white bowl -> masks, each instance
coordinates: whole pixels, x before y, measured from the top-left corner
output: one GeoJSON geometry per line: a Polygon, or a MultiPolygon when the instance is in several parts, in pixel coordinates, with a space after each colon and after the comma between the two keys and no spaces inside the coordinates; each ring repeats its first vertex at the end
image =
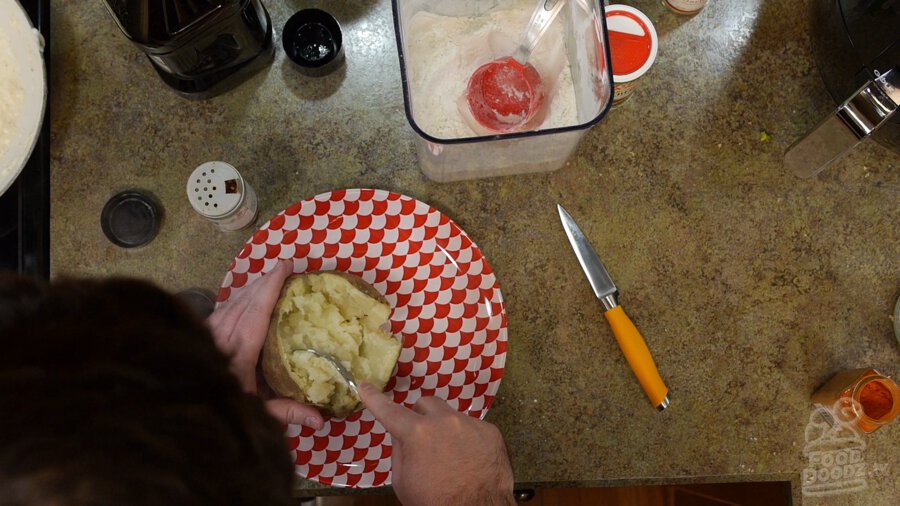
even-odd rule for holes
{"type": "Polygon", "coordinates": [[[45,71],[42,54],[43,50],[43,39],[39,32],[33,28],[27,15],[17,0],[0,0],[0,37],[6,40],[12,52],[14,64],[18,67],[18,72],[25,94],[23,106],[14,127],[12,139],[5,151],[0,151],[0,196],[6,191],[21,171],[31,154],[39,134],[46,104],[47,91],[45,71]]]}

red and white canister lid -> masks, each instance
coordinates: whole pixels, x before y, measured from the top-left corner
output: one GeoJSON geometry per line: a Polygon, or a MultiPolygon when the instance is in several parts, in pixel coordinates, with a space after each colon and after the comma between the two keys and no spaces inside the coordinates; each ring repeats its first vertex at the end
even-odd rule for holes
{"type": "Polygon", "coordinates": [[[622,102],[630,96],[639,79],[646,74],[655,61],[659,45],[657,33],[652,23],[647,16],[637,9],[626,5],[608,5],[606,9],[606,17],[614,84],[614,104],[622,102]]]}

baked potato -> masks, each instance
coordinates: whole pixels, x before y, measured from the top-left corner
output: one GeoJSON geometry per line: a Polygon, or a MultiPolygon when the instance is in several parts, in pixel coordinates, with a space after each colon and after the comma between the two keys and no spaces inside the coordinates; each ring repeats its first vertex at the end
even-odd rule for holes
{"type": "Polygon", "coordinates": [[[388,332],[390,306],[376,290],[355,276],[330,271],[291,276],[286,281],[274,311],[263,350],[262,369],[265,380],[277,394],[319,407],[323,414],[344,417],[362,407],[360,401],[333,366],[327,360],[302,350],[310,348],[332,355],[360,382],[368,382],[382,390],[390,378],[400,353],[401,343],[388,332]]]}

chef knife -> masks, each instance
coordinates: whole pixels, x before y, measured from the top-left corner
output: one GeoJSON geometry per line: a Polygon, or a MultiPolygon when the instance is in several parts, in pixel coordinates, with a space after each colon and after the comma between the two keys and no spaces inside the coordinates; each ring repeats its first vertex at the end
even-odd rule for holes
{"type": "Polygon", "coordinates": [[[618,290],[599,257],[573,218],[558,204],[558,211],[563,227],[578,260],[594,292],[605,308],[604,314],[625,357],[650,401],[660,411],[668,407],[670,401],[667,388],[660,376],[646,343],[639,332],[618,302],[618,290]]]}

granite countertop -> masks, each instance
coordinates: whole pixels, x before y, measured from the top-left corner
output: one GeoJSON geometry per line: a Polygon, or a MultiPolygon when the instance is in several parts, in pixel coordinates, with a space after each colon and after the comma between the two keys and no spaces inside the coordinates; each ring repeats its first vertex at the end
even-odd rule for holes
{"type": "MultiPolygon", "coordinates": [[[[508,313],[509,349],[503,383],[488,417],[505,435],[517,481],[523,486],[583,486],[718,481],[789,480],[802,504],[900,504],[900,426],[890,426],[867,437],[864,458],[871,471],[865,490],[829,498],[803,497],[800,488],[811,392],[838,370],[872,366],[896,378],[900,373],[900,351],[889,317],[898,294],[900,156],[869,141],[815,179],[797,179],[782,165],[783,150],[833,108],[813,62],[805,12],[792,0],[713,2],[695,18],[675,16],[654,0],[631,1],[655,22],[662,42],[657,62],[630,100],[590,130],[564,168],[550,173],[448,183],[430,182],[418,168],[413,133],[405,117],[390,5],[386,0],[351,2],[265,1],[278,34],[291,12],[310,5],[331,9],[345,29],[346,67],[319,80],[300,76],[279,47],[273,64],[231,92],[208,101],[186,102],[164,86],[143,56],[120,32],[100,2],[52,1],[52,187],[51,258],[53,275],[137,275],[175,291],[193,287],[215,290],[249,233],[222,234],[191,210],[183,190],[191,169],[208,160],[225,160],[238,168],[259,193],[261,222],[296,201],[336,188],[375,187],[407,194],[440,209],[465,229],[489,259],[502,288],[508,313]],[[601,315],[601,309],[567,244],[554,207],[561,202],[582,225],[621,289],[621,301],[646,338],[672,394],[672,405],[660,415],[648,405],[601,315]],[[166,210],[159,236],[146,247],[129,251],[111,245],[100,232],[99,215],[105,200],[124,187],[152,191],[166,210]]],[[[325,493],[316,484],[300,480],[297,489],[325,493]]]]}

